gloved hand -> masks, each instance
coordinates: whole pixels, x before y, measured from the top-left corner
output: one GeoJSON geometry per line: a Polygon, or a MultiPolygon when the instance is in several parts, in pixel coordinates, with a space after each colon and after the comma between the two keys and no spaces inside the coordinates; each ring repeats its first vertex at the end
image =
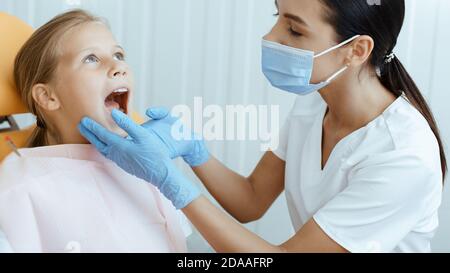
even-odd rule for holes
{"type": "Polygon", "coordinates": [[[184,161],[192,167],[197,167],[205,163],[209,160],[210,156],[205,144],[202,138],[192,132],[182,124],[181,120],[172,116],[167,108],[149,108],[146,113],[150,120],[142,125],[143,127],[157,135],[165,145],[169,152],[169,156],[173,159],[182,156],[184,161]]]}
{"type": "Polygon", "coordinates": [[[151,131],[144,128],[134,123],[128,116],[117,110],[112,110],[112,116],[115,122],[125,131],[129,134],[129,138],[123,138],[110,132],[93,120],[88,118],[83,118],[79,127],[81,134],[93,144],[101,154],[114,162],[125,171],[135,176],[151,183],[159,189],[163,195],[170,200],[177,209],[183,208],[200,196],[200,192],[198,188],[186,178],[182,174],[175,166],[170,157],[165,145],[162,145],[161,138],[151,131]]]}

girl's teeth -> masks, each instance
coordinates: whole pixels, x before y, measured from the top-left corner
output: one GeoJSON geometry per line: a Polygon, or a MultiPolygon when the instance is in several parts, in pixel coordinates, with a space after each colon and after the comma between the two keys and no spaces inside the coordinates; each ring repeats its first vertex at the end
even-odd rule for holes
{"type": "Polygon", "coordinates": [[[128,92],[128,89],[126,88],[119,88],[121,89],[117,89],[112,92],[116,93],[119,93],[128,92]]]}

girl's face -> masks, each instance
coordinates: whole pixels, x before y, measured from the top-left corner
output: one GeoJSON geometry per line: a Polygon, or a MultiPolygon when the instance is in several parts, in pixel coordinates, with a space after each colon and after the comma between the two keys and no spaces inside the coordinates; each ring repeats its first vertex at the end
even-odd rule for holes
{"type": "MultiPolygon", "coordinates": [[[[264,39],[282,44],[288,46],[313,51],[317,54],[332,47],[337,44],[337,40],[335,32],[332,26],[325,21],[326,11],[323,5],[317,0],[277,0],[276,3],[278,10],[278,20],[272,30],[264,38],[264,39]]],[[[320,57],[315,58],[312,79],[312,83],[317,83],[325,80],[345,65],[344,61],[345,57],[342,51],[338,49],[320,57]]]]}
{"type": "Polygon", "coordinates": [[[133,89],[133,80],[130,68],[125,61],[125,54],[123,49],[118,45],[111,32],[103,23],[92,22],[78,27],[65,34],[60,44],[60,56],[58,66],[51,86],[59,103],[59,108],[51,113],[53,123],[65,144],[72,143],[87,143],[78,131],[77,125],[84,116],[93,118],[108,129],[121,135],[126,133],[120,129],[111,118],[111,111],[115,108],[127,113],[129,104],[133,89]]]}

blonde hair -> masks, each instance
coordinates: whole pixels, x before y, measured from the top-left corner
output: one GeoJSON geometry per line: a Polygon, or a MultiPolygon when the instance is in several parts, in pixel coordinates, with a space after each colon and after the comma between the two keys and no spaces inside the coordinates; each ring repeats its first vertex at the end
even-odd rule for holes
{"type": "Polygon", "coordinates": [[[16,57],[14,67],[14,79],[16,88],[20,95],[22,100],[32,114],[36,115],[37,121],[37,126],[32,133],[27,143],[27,147],[38,147],[48,145],[47,133],[51,133],[52,128],[46,121],[33,98],[32,91],[33,87],[37,84],[48,84],[53,78],[58,64],[59,50],[58,52],[60,42],[64,34],[68,31],[83,24],[94,22],[100,22],[108,25],[104,19],[95,16],[83,10],[77,9],[59,15],[55,17],[47,23],[35,31],[33,34],[23,46],[16,57]]]}

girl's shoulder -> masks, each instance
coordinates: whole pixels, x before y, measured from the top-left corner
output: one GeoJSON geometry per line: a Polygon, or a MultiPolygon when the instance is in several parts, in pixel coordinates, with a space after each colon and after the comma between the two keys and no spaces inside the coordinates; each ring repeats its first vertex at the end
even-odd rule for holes
{"type": "Polygon", "coordinates": [[[92,147],[85,147],[88,145],[61,145],[59,146],[53,146],[19,149],[20,157],[13,152],[5,158],[0,164],[0,194],[14,189],[19,187],[23,187],[37,183],[44,183],[47,181],[56,181],[61,180],[61,184],[72,177],[80,179],[89,175],[91,169],[95,169],[96,166],[101,167],[107,161],[96,154],[92,155],[93,151],[92,147]]]}

